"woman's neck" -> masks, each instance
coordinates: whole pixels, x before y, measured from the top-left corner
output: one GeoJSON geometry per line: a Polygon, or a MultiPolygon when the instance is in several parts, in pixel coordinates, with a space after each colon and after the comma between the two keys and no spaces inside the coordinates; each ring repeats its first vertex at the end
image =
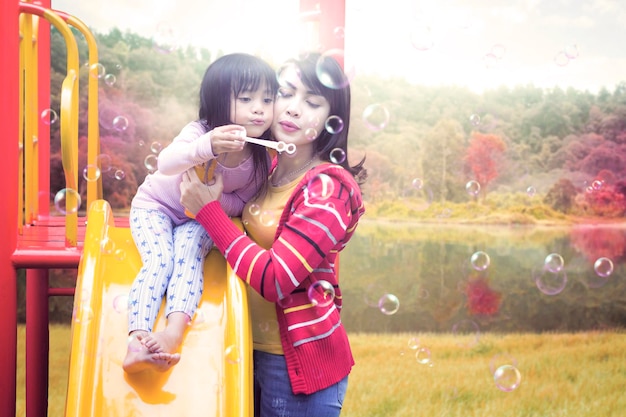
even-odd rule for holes
{"type": "MultiPolygon", "coordinates": [[[[271,178],[271,182],[273,186],[279,186],[287,184],[299,177],[307,171],[321,162],[318,155],[312,152],[296,152],[296,155],[279,154],[277,164],[271,178]]],[[[302,151],[299,148],[298,151],[302,151]]]]}

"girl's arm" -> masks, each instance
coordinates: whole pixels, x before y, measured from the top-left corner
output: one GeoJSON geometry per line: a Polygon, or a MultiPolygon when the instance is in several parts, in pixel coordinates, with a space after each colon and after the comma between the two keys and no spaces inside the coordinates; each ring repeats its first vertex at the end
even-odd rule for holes
{"type": "Polygon", "coordinates": [[[202,124],[198,121],[189,123],[173,141],[158,156],[158,170],[165,175],[175,175],[180,174],[192,167],[206,162],[213,159],[220,153],[241,151],[245,143],[241,137],[242,127],[237,125],[227,125],[218,127],[206,133],[202,124]]]}
{"type": "Polygon", "coordinates": [[[211,142],[211,132],[206,132],[201,123],[196,121],[187,124],[168,146],[163,149],[158,157],[158,168],[161,173],[165,175],[176,175],[181,173],[192,167],[203,163],[214,158],[211,142]]]}

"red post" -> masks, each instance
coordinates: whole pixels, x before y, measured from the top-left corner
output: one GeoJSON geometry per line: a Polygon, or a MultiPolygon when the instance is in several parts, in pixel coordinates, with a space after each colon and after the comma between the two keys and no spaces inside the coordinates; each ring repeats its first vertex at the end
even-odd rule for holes
{"type": "MultiPolygon", "coordinates": [[[[49,269],[29,269],[26,273],[26,306],[25,381],[26,417],[46,416],[48,412],[49,337],[49,301],[48,297],[49,277],[49,269]]],[[[44,110],[50,108],[50,25],[45,19],[40,18],[37,36],[38,70],[38,115],[44,110]]],[[[50,172],[49,168],[50,152],[50,127],[40,119],[38,129],[38,157],[40,161],[38,173],[38,184],[39,194],[37,203],[39,215],[45,216],[49,214],[50,195],[50,172]]],[[[51,0],[40,0],[39,5],[45,8],[51,8],[51,0]]]]}
{"type": "MultiPolygon", "coordinates": [[[[38,89],[38,94],[39,114],[50,107],[50,74],[51,62],[50,25],[48,21],[42,18],[39,22],[38,41],[38,72],[39,76],[38,89]]],[[[50,198],[50,169],[39,169],[39,180],[38,213],[45,216],[49,215],[50,198]]],[[[42,161],[50,161],[50,126],[40,118],[38,129],[39,134],[38,149],[39,159],[42,161]]],[[[39,0],[38,4],[45,8],[51,8],[51,0],[39,0]]],[[[49,167],[49,162],[40,167],[49,167]]],[[[60,109],[53,109],[58,113],[60,109]]]]}
{"type": "Polygon", "coordinates": [[[26,417],[33,417],[46,416],[48,409],[49,338],[48,315],[48,304],[49,269],[27,269],[26,274],[26,348],[25,356],[26,360],[25,376],[26,380],[26,417]]]}
{"type": "Polygon", "coordinates": [[[18,1],[0,1],[0,62],[0,90],[3,96],[0,102],[0,114],[2,118],[0,125],[0,140],[2,144],[2,152],[0,152],[0,165],[3,169],[3,173],[0,177],[0,187],[2,194],[0,201],[0,279],[0,330],[2,337],[2,353],[0,360],[0,416],[15,416],[17,339],[17,276],[11,260],[11,256],[17,245],[18,177],[19,91],[19,46],[18,1]]]}
{"type": "Polygon", "coordinates": [[[318,24],[318,44],[321,48],[321,52],[327,51],[333,49],[344,50],[344,39],[343,34],[345,23],[345,0],[300,0],[300,14],[308,21],[316,21],[318,24]]]}

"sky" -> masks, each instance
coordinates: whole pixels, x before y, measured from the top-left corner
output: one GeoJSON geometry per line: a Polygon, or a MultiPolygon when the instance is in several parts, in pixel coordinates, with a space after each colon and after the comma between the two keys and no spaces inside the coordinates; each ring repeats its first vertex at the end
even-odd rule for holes
{"type": "MultiPolygon", "coordinates": [[[[533,84],[540,87],[569,87],[596,92],[603,86],[611,90],[619,83],[626,81],[626,49],[621,44],[626,37],[626,7],[620,6],[620,0],[415,0],[345,0],[346,18],[344,27],[337,29],[338,36],[344,36],[346,69],[354,77],[373,74],[385,77],[402,77],[415,84],[465,86],[476,92],[506,86],[533,84]]],[[[94,30],[104,33],[114,27],[162,40],[165,32],[170,43],[201,46],[213,51],[254,53],[273,62],[280,62],[304,50],[316,47],[302,30],[298,0],[150,0],[52,0],[52,7],[75,15],[94,30]]]]}

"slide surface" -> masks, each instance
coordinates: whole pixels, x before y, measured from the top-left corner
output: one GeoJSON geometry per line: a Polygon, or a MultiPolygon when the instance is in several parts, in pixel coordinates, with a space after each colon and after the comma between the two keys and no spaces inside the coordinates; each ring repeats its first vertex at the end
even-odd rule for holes
{"type": "MultiPolygon", "coordinates": [[[[127,297],[132,281],[142,264],[128,228],[115,227],[109,204],[101,200],[93,203],[89,211],[83,255],[79,267],[72,326],[72,343],[66,411],[66,417],[109,416],[203,416],[248,417],[252,415],[252,383],[251,332],[244,284],[232,272],[218,251],[213,249],[205,261],[205,287],[198,311],[186,334],[182,349],[180,362],[166,373],[148,371],[128,376],[121,367],[127,348],[127,297]]],[[[164,327],[164,318],[160,313],[156,329],[164,327]]]]}

